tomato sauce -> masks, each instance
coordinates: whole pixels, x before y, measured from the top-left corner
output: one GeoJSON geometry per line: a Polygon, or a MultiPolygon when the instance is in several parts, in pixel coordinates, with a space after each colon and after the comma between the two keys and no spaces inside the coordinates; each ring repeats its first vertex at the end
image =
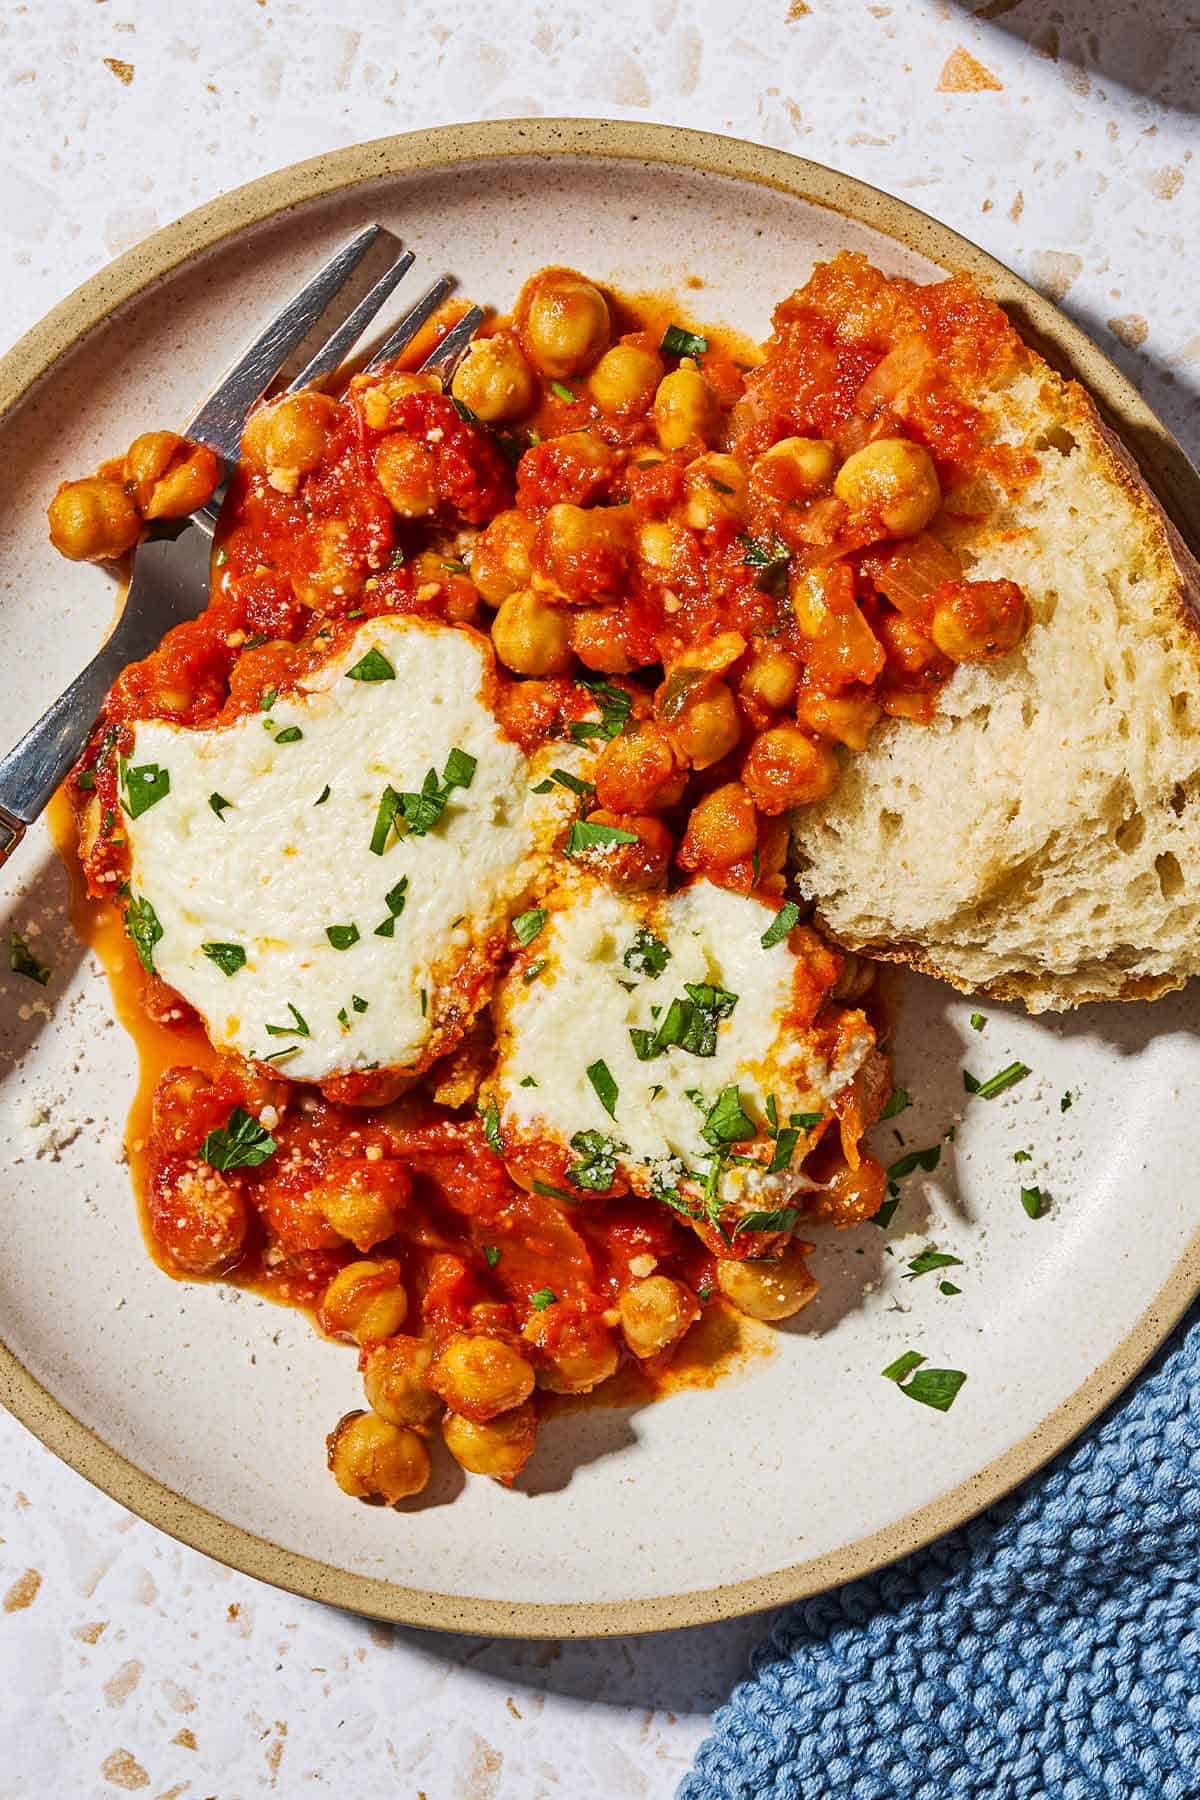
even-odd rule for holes
{"type": "MultiPolygon", "coordinates": [[[[842,255],[778,307],[763,351],[717,329],[692,330],[664,297],[606,297],[573,271],[543,270],[456,377],[450,395],[408,363],[351,380],[342,399],[308,395],[252,418],[224,508],[208,609],[118,679],[68,792],[88,895],[76,897],[76,921],[109,966],[119,1014],[137,1038],[143,1072],[130,1123],[130,1157],[151,1251],[170,1273],[233,1280],[317,1313],[325,1329],[354,1341],[361,1296],[389,1289],[404,1332],[441,1348],[429,1381],[453,1413],[491,1430],[486,1401],[454,1393],[445,1346],[480,1337],[518,1350],[549,1394],[639,1394],[661,1383],[673,1357],[698,1380],[742,1340],[721,1294],[722,1262],[805,1253],[777,1229],[730,1234],[624,1191],[570,1196],[525,1182],[476,1096],[493,1050],[482,1010],[502,947],[479,963],[459,1035],[418,1082],[385,1070],[302,1088],[275,1067],[218,1056],[187,1003],[141,966],[122,924],[128,868],[118,771],[135,721],[156,718],[205,729],[258,710],[336,653],[364,618],[397,612],[490,630],[499,668],[489,699],[504,730],[526,750],[579,733],[599,755],[585,817],[629,830],[634,841],[606,860],[605,879],[634,892],[701,875],[777,906],[786,891],[787,811],[821,799],[885,714],[927,720],[956,665],[1011,650],[1027,623],[1019,588],[967,580],[954,550],[960,523],[1028,477],[1019,457],[991,440],[981,396],[1026,354],[1001,311],[963,280],[920,289],[842,255]],[[663,1345],[630,1355],[629,1296],[653,1286],[664,1311],[663,1345]],[[620,716],[613,730],[595,726],[598,679],[620,716]],[[362,1264],[358,1302],[346,1282],[362,1264]]],[[[872,1215],[884,1197],[883,1173],[858,1143],[890,1091],[887,1061],[873,1052],[808,1161],[823,1186],[808,1215],[847,1225],[872,1215]]],[[[837,1048],[850,966],[808,932],[793,1026],[837,1048]]],[[[499,1425],[495,1441],[462,1450],[469,1467],[511,1478],[499,1425]]],[[[330,1453],[346,1491],[399,1498],[346,1466],[344,1435],[330,1453]]]]}

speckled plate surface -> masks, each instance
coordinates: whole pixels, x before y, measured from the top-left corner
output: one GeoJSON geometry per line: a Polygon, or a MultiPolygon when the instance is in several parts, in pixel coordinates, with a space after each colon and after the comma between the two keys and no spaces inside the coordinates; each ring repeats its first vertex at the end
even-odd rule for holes
{"type": "MultiPolygon", "coordinates": [[[[223,1287],[170,1283],[145,1256],[120,1145],[135,1076],[132,1045],[112,1019],[107,980],[71,936],[63,870],[40,830],[0,878],[0,931],[23,930],[55,972],[47,990],[0,972],[1,1397],[50,1447],[133,1509],[206,1552],[280,1585],[392,1620],[510,1635],[620,1632],[695,1623],[814,1592],[901,1554],[979,1510],[1056,1451],[1130,1379],[1200,1284],[1192,1193],[1200,1161],[1186,1096],[1200,1076],[1193,996],[1036,1022],[996,1005],[976,1033],[966,1001],[920,977],[904,979],[895,1058],[915,1104],[896,1121],[907,1149],[942,1145],[937,1170],[910,1178],[891,1230],[822,1235],[814,1261],[824,1292],[792,1325],[762,1335],[727,1380],[643,1409],[591,1408],[551,1420],[516,1491],[439,1476],[425,1503],[392,1512],[349,1504],[324,1472],[324,1431],[359,1398],[353,1353],[320,1343],[303,1318],[223,1287]],[[951,1414],[912,1405],[879,1371],[910,1347],[969,1376],[951,1414]],[[1034,1073],[996,1101],[965,1106],[961,1066],[986,1076],[1017,1057],[1034,1073]],[[905,1260],[928,1242],[961,1258],[950,1297],[932,1276],[903,1280],[905,1260]],[[1023,1182],[1053,1196],[1048,1216],[1031,1221],[1019,1205],[1023,1182]]],[[[1182,522],[1200,503],[1200,482],[1124,378],[1047,302],[949,230],[862,184],[777,152],[670,128],[538,120],[434,130],[345,151],[252,184],[173,225],[87,283],[0,362],[0,455],[10,476],[0,491],[0,735],[11,741],[87,658],[107,625],[112,594],[96,571],[59,562],[45,540],[43,508],[52,488],[145,428],[183,419],[252,329],[335,243],[378,218],[480,299],[506,307],[529,269],[564,261],[628,289],[678,287],[697,274],[688,310],[764,337],[772,303],[804,278],[813,260],[846,245],[919,280],[966,267],[1008,305],[1040,348],[1085,377],[1182,522]]]]}

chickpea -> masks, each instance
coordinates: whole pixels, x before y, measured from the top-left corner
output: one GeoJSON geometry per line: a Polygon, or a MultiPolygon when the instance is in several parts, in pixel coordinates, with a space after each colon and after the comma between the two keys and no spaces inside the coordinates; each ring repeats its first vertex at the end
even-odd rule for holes
{"type": "Polygon", "coordinates": [[[566,673],[573,665],[566,608],[552,604],[542,595],[530,588],[510,594],[502,603],[492,622],[492,640],[497,656],[504,665],[518,674],[541,676],[566,673]]]}
{"type": "Polygon", "coordinates": [[[362,1410],[346,1414],[327,1438],[327,1463],[340,1488],[351,1497],[393,1505],[402,1499],[421,1492],[427,1484],[432,1466],[424,1440],[413,1430],[400,1427],[362,1410]]]}
{"type": "Polygon", "coordinates": [[[496,423],[514,419],[530,410],[534,403],[536,391],[533,373],[517,342],[505,332],[470,343],[451,383],[451,394],[485,423],[496,423]]]}
{"type": "Polygon", "coordinates": [[[789,818],[785,815],[770,817],[759,816],[758,857],[758,878],[760,883],[783,871],[787,862],[790,846],[791,832],[789,818]]]}
{"type": "Polygon", "coordinates": [[[805,1257],[812,1246],[791,1242],[780,1257],[740,1261],[724,1258],[717,1262],[718,1284],[722,1292],[740,1312],[759,1320],[774,1321],[789,1317],[798,1312],[815,1297],[820,1285],[806,1267],[805,1257]]]}
{"type": "Polygon", "coordinates": [[[550,268],[540,271],[525,286],[518,301],[517,314],[526,350],[538,372],[549,379],[561,379],[590,367],[610,342],[610,321],[607,303],[599,289],[577,272],[566,268],[550,268]]]}
{"type": "Polygon", "coordinates": [[[97,477],[90,477],[60,484],[48,508],[49,535],[53,546],[69,560],[105,561],[117,559],[137,542],[141,529],[141,520],[132,499],[119,481],[97,477]]]}
{"type": "Polygon", "coordinates": [[[834,481],[834,493],[857,514],[874,515],[886,534],[897,537],[913,536],[928,524],[941,504],[941,490],[929,451],[905,438],[879,438],[850,455],[842,465],[834,481]]]}
{"type": "Polygon", "coordinates": [[[619,589],[626,569],[633,525],[629,507],[582,507],[565,501],[551,505],[541,522],[536,541],[535,560],[545,580],[570,601],[584,601],[619,589]]]}
{"type": "Polygon", "coordinates": [[[700,370],[686,360],[659,383],[653,403],[653,417],[660,446],[667,451],[680,449],[697,439],[707,440],[715,429],[718,413],[716,397],[700,370]]]}
{"type": "Polygon", "coordinates": [[[732,691],[724,681],[707,679],[697,683],[677,714],[665,728],[678,757],[696,770],[707,768],[731,752],[740,741],[741,723],[732,691]]]}
{"type": "Polygon", "coordinates": [[[1027,627],[1028,615],[1023,592],[1017,584],[1009,580],[949,581],[935,591],[930,635],[937,648],[955,663],[993,661],[1007,654],[1019,643],[1027,627]]]}
{"type": "Polygon", "coordinates": [[[354,377],[350,390],[365,423],[371,429],[381,431],[387,429],[393,403],[416,393],[442,393],[442,382],[438,374],[401,371],[390,371],[381,375],[368,374],[354,377]]]}
{"type": "Polygon", "coordinates": [[[515,508],[498,514],[475,540],[471,556],[470,573],[472,581],[485,601],[495,606],[519,589],[528,587],[532,579],[532,557],[537,528],[535,521],[515,508]]]}
{"type": "Polygon", "coordinates": [[[148,1209],[152,1236],[171,1266],[187,1275],[211,1276],[226,1272],[241,1259],[249,1227],[249,1210],[240,1190],[204,1163],[186,1169],[167,1185],[152,1188],[148,1209]]]}
{"type": "Polygon", "coordinates": [[[606,351],[594,368],[589,380],[591,394],[602,411],[618,417],[636,416],[646,412],[652,403],[657,386],[663,375],[663,364],[655,352],[635,345],[619,344],[606,351]]]}
{"type": "Polygon", "coordinates": [[[590,866],[612,887],[619,891],[640,892],[659,885],[664,879],[674,845],[671,832],[661,820],[650,814],[629,813],[600,808],[588,814],[588,823],[605,825],[635,834],[637,842],[630,844],[617,844],[579,853],[574,860],[590,866]]]}
{"type": "Polygon", "coordinates": [[[847,694],[831,695],[816,690],[801,694],[797,703],[797,717],[801,725],[823,737],[860,751],[867,748],[872,730],[881,716],[881,708],[870,694],[853,695],[847,694]]]}
{"type": "Polygon", "coordinates": [[[369,1405],[376,1414],[391,1424],[419,1429],[429,1426],[442,1410],[442,1402],[429,1386],[428,1378],[433,1359],[433,1347],[423,1339],[395,1335],[382,1342],[374,1342],[366,1349],[363,1361],[364,1392],[369,1405]]]}
{"type": "Polygon", "coordinates": [[[500,1338],[457,1332],[446,1341],[436,1357],[430,1375],[430,1385],[452,1411],[480,1424],[523,1404],[534,1390],[535,1376],[532,1364],[513,1346],[500,1338]]]}
{"type": "Polygon", "coordinates": [[[396,513],[404,518],[422,518],[434,512],[438,504],[436,457],[425,444],[404,433],[396,432],[384,438],[375,452],[375,472],[377,480],[396,513]]]}
{"type": "Polygon", "coordinates": [[[788,651],[760,643],[739,681],[739,692],[744,699],[768,710],[781,711],[788,707],[796,693],[801,671],[800,660],[788,651]]]}
{"type": "Polygon", "coordinates": [[[306,569],[294,571],[292,581],[296,596],[303,604],[317,608],[325,606],[331,598],[354,598],[362,588],[365,577],[347,522],[339,518],[327,518],[313,526],[307,536],[309,551],[306,569]]]}
{"type": "Polygon", "coordinates": [[[539,1384],[550,1391],[562,1394],[588,1393],[610,1378],[616,1371],[620,1359],[617,1343],[607,1335],[593,1343],[567,1344],[549,1354],[548,1361],[539,1372],[539,1384]]]}
{"type": "Polygon", "coordinates": [[[325,1289],[318,1311],[318,1324],[329,1336],[342,1336],[364,1344],[393,1336],[403,1325],[407,1312],[407,1298],[399,1262],[388,1260],[357,1260],[338,1271],[325,1289]]]}
{"type": "Polygon", "coordinates": [[[655,1275],[632,1284],[621,1292],[618,1303],[622,1332],[628,1347],[637,1358],[644,1359],[666,1350],[682,1336],[699,1315],[700,1307],[694,1295],[681,1284],[665,1276],[655,1275]]]}
{"type": "Polygon", "coordinates": [[[740,782],[729,782],[715,789],[698,801],[692,810],[677,860],[682,867],[692,870],[705,868],[723,869],[752,856],[757,844],[757,820],[754,805],[745,787],[740,782]]]}
{"type": "Polygon", "coordinates": [[[812,497],[828,486],[834,474],[836,459],[832,444],[822,439],[798,437],[788,437],[777,442],[755,459],[750,472],[750,487],[756,497],[788,503],[812,497]]]}
{"type": "Polygon", "coordinates": [[[670,742],[661,726],[652,721],[642,721],[607,742],[596,761],[593,774],[598,802],[604,807],[619,811],[651,812],[671,807],[681,798],[687,773],[678,768],[670,742]]]}
{"type": "Polygon", "coordinates": [[[321,462],[338,411],[336,402],[325,394],[309,391],[287,396],[256,409],[249,417],[242,435],[242,455],[251,468],[265,475],[271,486],[288,495],[295,492],[301,476],[314,470],[321,462]]]}
{"type": "Polygon", "coordinates": [[[700,530],[726,521],[741,524],[746,516],[746,473],[740,462],[731,455],[711,452],[693,460],[684,473],[685,496],[684,517],[689,528],[700,530]]]}
{"type": "Polygon", "coordinates": [[[173,432],[159,431],[142,434],[132,442],[124,460],[123,476],[144,519],[181,517],[206,504],[217,487],[220,477],[220,463],[215,453],[206,446],[193,443],[173,432]]]}
{"type": "Polygon", "coordinates": [[[625,633],[627,614],[621,605],[574,608],[568,614],[568,634],[572,651],[587,668],[603,674],[628,674],[639,665],[627,647],[625,633]]]}
{"type": "Polygon", "coordinates": [[[411,1195],[411,1178],[399,1160],[372,1162],[363,1159],[346,1158],[343,1168],[329,1175],[314,1191],[313,1200],[316,1209],[338,1235],[363,1252],[394,1233],[399,1215],[411,1195]]]}
{"type": "Polygon", "coordinates": [[[669,582],[688,554],[691,542],[686,531],[665,521],[648,521],[639,528],[637,539],[637,550],[639,561],[652,577],[669,582]]]}
{"type": "Polygon", "coordinates": [[[458,1463],[470,1473],[489,1476],[508,1483],[518,1475],[532,1453],[536,1435],[536,1416],[532,1406],[527,1404],[484,1424],[450,1412],[443,1421],[443,1435],[447,1448],[458,1463]]]}
{"type": "Polygon", "coordinates": [[[838,765],[835,755],[826,745],[815,742],[795,725],[783,724],[760,733],[751,745],[742,767],[742,780],[759,810],[769,815],[776,815],[795,807],[822,799],[831,792],[838,778],[838,765]]]}

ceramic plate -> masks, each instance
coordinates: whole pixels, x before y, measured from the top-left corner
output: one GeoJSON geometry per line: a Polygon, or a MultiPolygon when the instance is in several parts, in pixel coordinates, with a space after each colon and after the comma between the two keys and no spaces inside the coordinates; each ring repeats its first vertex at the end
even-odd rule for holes
{"type": "MultiPolygon", "coordinates": [[[[1039,1022],[990,1003],[983,1032],[969,1027],[970,1003],[921,978],[902,982],[895,1062],[914,1106],[880,1130],[883,1156],[940,1145],[937,1169],[909,1177],[892,1229],[822,1234],[814,1263],[824,1291],[790,1326],[757,1335],[727,1379],[640,1409],[594,1406],[551,1420],[516,1492],[476,1479],[399,1513],[349,1504],[324,1471],[324,1431],[360,1398],[353,1352],[320,1342],[304,1318],[226,1287],[173,1283],[153,1267],[141,1242],[121,1141],[135,1078],[132,1044],[113,1021],[107,980],[71,937],[63,869],[39,830],[0,879],[0,930],[22,929],[55,972],[48,988],[0,973],[0,1192],[6,1231],[0,1271],[0,1392],[14,1412],[69,1462],[136,1511],[208,1553],[277,1584],[392,1620],[513,1635],[615,1632],[694,1623],[811,1593],[897,1556],[970,1515],[1036,1467],[1112,1397],[1151,1352],[1198,1285],[1194,1193],[1200,1162],[1188,1096],[1200,1079],[1193,996],[1039,1022]],[[910,1347],[969,1376],[950,1414],[915,1405],[879,1372],[910,1347]],[[994,1102],[965,1105],[963,1063],[983,1077],[1019,1057],[1033,1074],[994,1102]],[[961,1258],[948,1296],[935,1275],[903,1280],[905,1261],[928,1242],[961,1258]],[[1019,1203],[1022,1184],[1052,1195],[1048,1216],[1031,1221],[1019,1203]]],[[[57,560],[46,541],[43,507],[60,478],[86,470],[141,429],[183,420],[254,327],[348,233],[377,218],[417,248],[426,270],[454,269],[465,291],[505,309],[526,273],[547,262],[572,264],[626,289],[685,289],[690,311],[765,336],[772,303],[804,279],[814,260],[847,245],[920,280],[965,266],[1018,312],[1020,325],[1089,380],[1177,512],[1196,502],[1195,476],[1129,386],[1051,306],[950,231],[861,184],[775,152],[667,128],[539,121],[452,128],[370,144],[261,180],[170,227],[86,284],[0,363],[1,718],[9,742],[81,666],[107,627],[113,596],[101,574],[57,560]]]]}

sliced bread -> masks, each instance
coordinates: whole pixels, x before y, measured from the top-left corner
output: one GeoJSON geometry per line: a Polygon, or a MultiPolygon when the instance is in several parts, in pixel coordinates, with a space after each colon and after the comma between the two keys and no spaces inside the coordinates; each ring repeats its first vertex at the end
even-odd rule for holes
{"type": "Polygon", "coordinates": [[[1182,985],[1200,966],[1200,571],[1084,391],[1032,355],[983,403],[993,441],[1018,445],[1035,461],[1032,477],[982,525],[941,519],[934,528],[955,546],[974,579],[1009,577],[1024,588],[1034,622],[1020,646],[997,664],[959,666],[928,725],[892,718],[878,728],[866,752],[849,756],[833,796],[796,816],[793,843],[798,885],[835,941],[875,957],[909,963],[968,991],[1021,1000],[1032,1011],[1069,1008],[1090,1000],[1150,998],[1182,985]]]}

